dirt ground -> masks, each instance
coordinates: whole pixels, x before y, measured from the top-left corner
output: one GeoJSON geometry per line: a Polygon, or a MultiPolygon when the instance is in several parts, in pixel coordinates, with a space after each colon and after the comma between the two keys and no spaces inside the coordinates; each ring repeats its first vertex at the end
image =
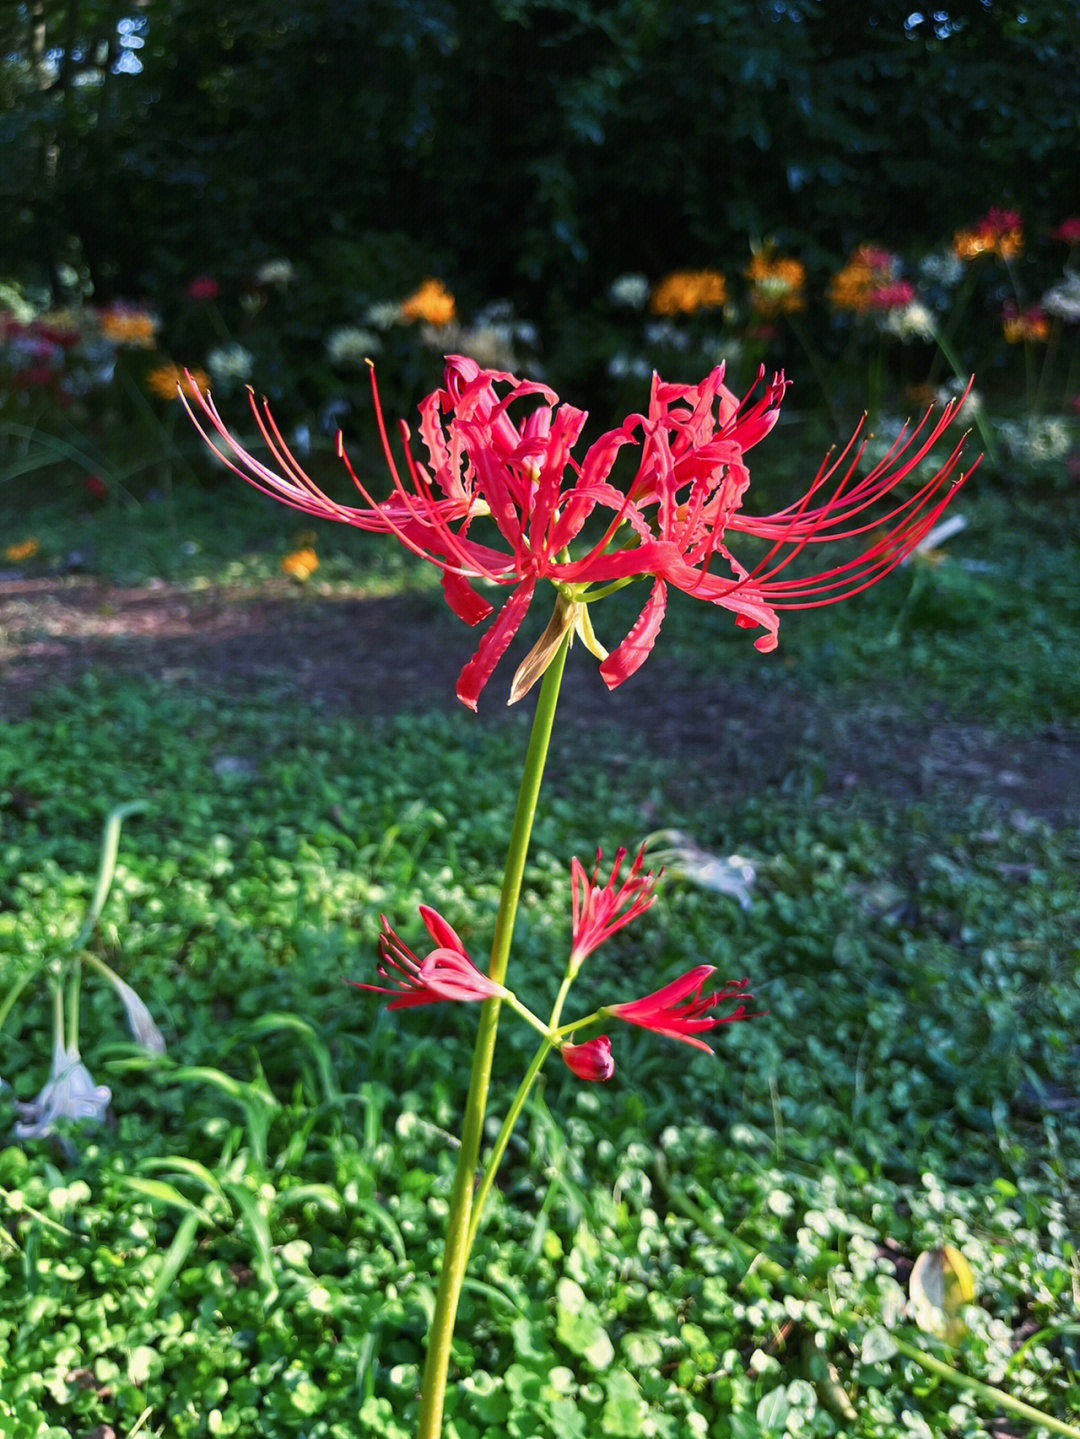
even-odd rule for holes
{"type": "MultiPolygon", "coordinates": [[[[121,588],[87,577],[0,580],[0,721],[22,718],[51,690],[91,670],[144,676],[148,681],[217,690],[236,697],[265,687],[359,717],[455,706],[454,682],[476,639],[448,613],[437,594],[378,598],[313,594],[281,582],[243,593],[222,588],[194,591],[157,582],[144,588],[121,588]]],[[[559,724],[564,756],[589,738],[606,753],[639,747],[674,758],[687,798],[733,798],[768,785],[799,783],[808,772],[824,801],[859,789],[897,797],[983,797],[990,812],[1021,829],[1031,823],[1075,824],[1080,811],[1080,730],[1049,728],[1018,739],[997,737],[986,726],[933,714],[913,717],[909,707],[876,695],[853,710],[824,705],[789,679],[687,676],[659,647],[646,668],[612,695],[599,680],[564,687],[559,724]]],[[[483,722],[498,721],[515,659],[512,651],[480,700],[483,722]]],[[[575,649],[570,665],[594,665],[592,658],[575,649]]]]}

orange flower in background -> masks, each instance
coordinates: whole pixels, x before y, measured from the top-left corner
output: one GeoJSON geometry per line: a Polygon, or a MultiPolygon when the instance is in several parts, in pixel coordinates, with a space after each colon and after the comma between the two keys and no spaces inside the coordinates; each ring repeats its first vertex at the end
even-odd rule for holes
{"type": "Polygon", "coordinates": [[[673,272],[659,282],[652,292],[651,308],[654,313],[663,315],[690,314],[702,309],[720,308],[728,301],[725,276],[716,270],[673,272]]]}
{"type": "Polygon", "coordinates": [[[183,369],[172,363],[166,363],[152,369],[146,376],[146,385],[155,394],[161,398],[169,400],[176,399],[181,391],[190,398],[196,398],[200,390],[208,389],[210,384],[209,376],[204,371],[183,369]]]}
{"type": "Polygon", "coordinates": [[[879,296],[894,284],[899,259],[892,252],[870,245],[861,245],[853,252],[847,264],[831,278],[828,297],[833,308],[861,314],[880,307],[879,296]]]}
{"type": "Polygon", "coordinates": [[[1013,304],[1005,306],[1003,317],[1003,325],[1005,340],[1009,343],[1032,342],[1043,342],[1048,339],[1050,330],[1049,320],[1044,310],[1037,306],[1022,310],[1013,304]]]}
{"type": "Polygon", "coordinates": [[[1021,215],[1017,212],[992,208],[971,229],[958,231],[954,236],[952,249],[955,255],[962,260],[972,260],[983,254],[996,255],[1005,260],[1016,258],[1023,251],[1023,224],[1021,215]]]}
{"type": "Polygon", "coordinates": [[[13,562],[21,562],[31,558],[38,554],[40,550],[40,542],[36,539],[31,538],[21,542],[7,547],[4,553],[6,559],[13,562]]]}
{"type": "Polygon", "coordinates": [[[305,581],[319,568],[319,560],[314,549],[305,547],[287,555],[282,559],[281,567],[284,572],[297,580],[305,581]]]}
{"type": "Polygon", "coordinates": [[[766,316],[797,312],[805,307],[804,290],[806,279],[806,267],[796,259],[781,257],[770,257],[760,252],[754,254],[745,274],[751,283],[750,302],[755,311],[766,316]]]}
{"type": "Polygon", "coordinates": [[[147,311],[125,306],[115,306],[100,313],[99,322],[103,336],[117,343],[142,348],[150,348],[154,346],[158,325],[156,318],[147,311]]]}
{"type": "Polygon", "coordinates": [[[419,289],[400,306],[400,316],[407,321],[421,320],[437,327],[447,326],[455,317],[456,309],[454,297],[440,280],[429,278],[424,280],[419,289]]]}

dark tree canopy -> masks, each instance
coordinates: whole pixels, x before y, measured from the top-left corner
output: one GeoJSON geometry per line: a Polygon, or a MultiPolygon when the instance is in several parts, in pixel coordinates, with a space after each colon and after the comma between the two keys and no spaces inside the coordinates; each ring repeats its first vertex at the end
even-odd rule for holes
{"type": "Polygon", "coordinates": [[[450,0],[32,0],[7,6],[0,20],[1,270],[65,287],[66,263],[90,275],[97,295],[154,294],[203,269],[226,275],[278,254],[310,262],[332,282],[362,242],[371,279],[401,263],[448,274],[467,297],[524,292],[532,304],[576,304],[623,270],[662,271],[745,254],[749,240],[771,235],[809,258],[833,258],[861,239],[928,246],[994,205],[1017,206],[1034,222],[1053,223],[1080,209],[1080,75],[1076,0],[949,0],[948,8],[926,13],[880,0],[716,0],[505,0],[481,7],[450,0]]]}

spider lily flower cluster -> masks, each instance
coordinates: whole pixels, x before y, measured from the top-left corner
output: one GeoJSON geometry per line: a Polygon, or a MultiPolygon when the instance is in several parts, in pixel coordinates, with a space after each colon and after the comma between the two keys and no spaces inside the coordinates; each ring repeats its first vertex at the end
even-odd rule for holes
{"type": "MultiPolygon", "coordinates": [[[[473,963],[453,927],[433,909],[422,905],[419,912],[435,946],[422,960],[402,942],[383,916],[379,973],[390,985],[354,982],[359,989],[392,996],[388,1008],[395,1009],[441,1002],[477,1002],[497,998],[510,1006],[560,1052],[567,1066],[580,1078],[592,1081],[610,1079],[616,1070],[608,1035],[577,1044],[572,1036],[609,1016],[712,1053],[701,1036],[721,1025],[753,1017],[746,1009],[748,980],[726,983],[706,993],[716,967],[700,964],[657,991],[635,1000],[609,1005],[568,1024],[559,1024],[561,999],[547,1025],[510,990],[486,976],[473,963]],[[721,1006],[738,1006],[723,1014],[721,1006]]],[[[628,851],[619,849],[608,881],[599,883],[601,853],[590,877],[576,857],[572,861],[572,938],[562,998],[584,962],[601,944],[652,906],[659,873],[643,873],[645,850],[641,848],[623,881],[619,878],[628,851]]]]}
{"type": "Polygon", "coordinates": [[[771,433],[787,384],[781,373],[741,401],[725,385],[722,365],[695,386],[653,380],[648,409],[598,437],[579,458],[574,452],[588,418],[545,386],[451,355],[442,387],[421,402],[419,432],[428,460],[422,465],[411,452],[409,428],[401,422],[406,468],[398,470],[373,379],[376,411],[392,484],[390,497],[377,500],[339,442],[339,452],[364,503],[346,506],[329,497],[299,465],[266,406],[252,397],[252,409],[274,464],[264,464],[233,437],[203,387],[181,396],[205,438],[229,467],[263,491],[307,514],[390,535],[441,570],[445,598],[457,616],[472,627],[493,619],[458,680],[457,697],[471,709],[517,633],[542,580],[557,590],[555,614],[510,688],[513,703],[541,676],[567,632],[573,630],[600,660],[600,674],[610,689],[620,685],[644,663],[657,640],[671,587],[732,612],[738,625],[759,631],[755,647],[764,652],[776,647],[781,611],[836,603],[874,584],[899,564],[934,526],[966,474],[959,473],[962,439],[931,477],[905,496],[893,498],[898,486],[919,467],[953,422],[963,397],[905,430],[880,461],[860,475],[863,450],[858,431],[837,455],[828,455],[801,498],[772,514],[755,517],[742,509],[751,482],[745,454],[771,433]],[[594,635],[588,605],[637,579],[652,586],[637,620],[610,654],[594,635]],[[854,553],[815,573],[795,575],[788,567],[809,545],[858,540],[854,553]],[[748,570],[727,547],[732,535],[768,541],[765,557],[748,570]],[[637,467],[627,485],[615,484],[612,471],[625,450],[637,467]],[[480,587],[509,590],[500,612],[480,587]]]}

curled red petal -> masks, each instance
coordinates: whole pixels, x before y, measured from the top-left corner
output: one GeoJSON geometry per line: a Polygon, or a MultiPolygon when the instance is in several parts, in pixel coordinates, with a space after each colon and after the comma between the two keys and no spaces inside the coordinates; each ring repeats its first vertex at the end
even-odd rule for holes
{"type": "Polygon", "coordinates": [[[469,625],[474,626],[487,618],[492,614],[494,607],[487,599],[480,595],[464,577],[452,571],[443,570],[442,585],[444,596],[455,615],[469,625]]]}
{"type": "Polygon", "coordinates": [[[600,674],[609,689],[614,689],[639,669],[652,651],[666,611],[667,588],[663,580],[657,580],[642,612],[624,640],[600,666],[600,674]]]}
{"type": "Polygon", "coordinates": [[[419,905],[419,912],[424,923],[437,947],[441,949],[452,949],[462,954],[466,953],[464,945],[454,929],[438,912],[426,905],[419,905]]]}
{"type": "Polygon", "coordinates": [[[517,633],[527,611],[535,589],[536,579],[530,578],[515,589],[490,629],[486,633],[475,654],[462,670],[458,680],[456,693],[460,701],[475,711],[479,696],[501,658],[517,633]]]}

